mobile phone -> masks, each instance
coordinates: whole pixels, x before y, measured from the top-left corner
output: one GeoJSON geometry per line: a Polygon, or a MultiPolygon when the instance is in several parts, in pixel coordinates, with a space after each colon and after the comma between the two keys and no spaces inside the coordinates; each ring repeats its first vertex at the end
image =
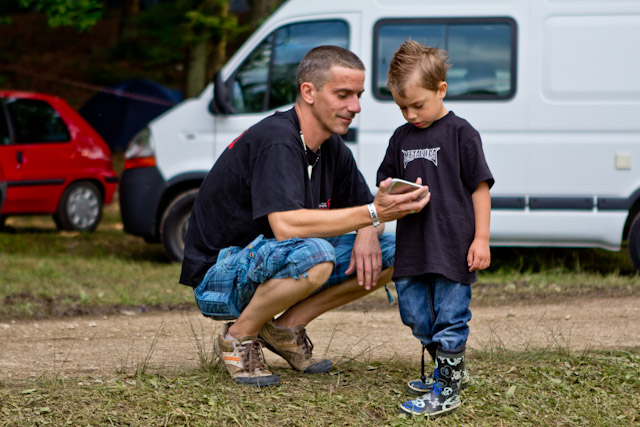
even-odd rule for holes
{"type": "MultiPolygon", "coordinates": [[[[409,192],[414,190],[417,188],[421,188],[424,186],[412,182],[397,178],[393,178],[391,184],[387,189],[387,193],[392,194],[401,194],[409,192]]],[[[418,201],[427,195],[428,191],[417,199],[418,201]]]]}

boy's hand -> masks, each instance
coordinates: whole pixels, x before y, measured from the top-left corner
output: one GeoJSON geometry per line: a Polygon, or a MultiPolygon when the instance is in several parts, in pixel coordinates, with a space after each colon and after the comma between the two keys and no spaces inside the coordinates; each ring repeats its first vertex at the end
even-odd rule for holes
{"type": "Polygon", "coordinates": [[[489,267],[491,261],[491,257],[489,245],[489,242],[484,239],[474,239],[469,249],[467,257],[467,261],[469,268],[469,273],[477,270],[483,270],[489,267]]]}

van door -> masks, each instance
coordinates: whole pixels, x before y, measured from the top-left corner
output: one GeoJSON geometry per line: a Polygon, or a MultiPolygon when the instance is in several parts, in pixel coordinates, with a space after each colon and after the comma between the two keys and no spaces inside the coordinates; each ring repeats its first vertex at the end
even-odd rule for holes
{"type": "MultiPolygon", "coordinates": [[[[353,41],[353,35],[358,33],[357,28],[359,14],[341,14],[339,15],[323,15],[316,18],[305,16],[305,22],[295,21],[275,26],[262,32],[268,34],[256,42],[252,51],[242,59],[237,69],[225,70],[225,84],[231,95],[232,112],[227,115],[216,115],[215,138],[215,155],[216,159],[227,146],[249,127],[278,110],[286,110],[292,107],[297,94],[296,79],[297,67],[301,59],[310,49],[322,45],[334,45],[349,49],[357,53],[353,41]]],[[[356,134],[358,115],[353,122],[351,135],[356,134]]]]}

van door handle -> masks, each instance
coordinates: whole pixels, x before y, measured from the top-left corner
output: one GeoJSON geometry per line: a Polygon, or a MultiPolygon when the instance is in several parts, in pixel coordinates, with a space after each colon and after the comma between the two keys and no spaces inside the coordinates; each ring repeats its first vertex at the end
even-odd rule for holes
{"type": "Polygon", "coordinates": [[[357,143],[357,134],[358,129],[356,128],[349,128],[347,133],[342,137],[345,142],[353,143],[357,143]]]}
{"type": "Polygon", "coordinates": [[[16,154],[16,160],[18,164],[19,165],[23,164],[23,152],[19,151],[17,151],[16,154]]]}

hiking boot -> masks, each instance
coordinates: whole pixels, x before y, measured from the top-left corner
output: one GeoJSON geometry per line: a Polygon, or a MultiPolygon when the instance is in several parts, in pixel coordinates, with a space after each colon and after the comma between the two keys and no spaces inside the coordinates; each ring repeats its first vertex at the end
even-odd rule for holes
{"type": "Polygon", "coordinates": [[[313,345],[307,334],[303,325],[298,325],[293,328],[278,327],[273,325],[272,321],[268,321],[260,330],[259,335],[268,349],[285,359],[293,369],[306,373],[324,373],[328,372],[332,369],[333,365],[331,361],[327,359],[323,359],[319,360],[312,357],[313,345]]]}
{"type": "Polygon", "coordinates": [[[411,415],[418,415],[428,417],[435,417],[448,414],[456,409],[461,405],[460,394],[460,388],[465,364],[464,362],[465,356],[464,352],[456,353],[449,353],[444,351],[438,350],[436,355],[435,366],[433,377],[434,382],[429,391],[420,397],[406,402],[402,403],[399,408],[401,412],[411,415]]]}
{"type": "Polygon", "coordinates": [[[213,347],[216,354],[225,365],[235,383],[259,387],[280,385],[280,378],[269,371],[264,360],[261,340],[255,336],[248,336],[237,339],[227,339],[225,338],[232,323],[228,323],[222,329],[218,337],[215,339],[213,347]]]}

